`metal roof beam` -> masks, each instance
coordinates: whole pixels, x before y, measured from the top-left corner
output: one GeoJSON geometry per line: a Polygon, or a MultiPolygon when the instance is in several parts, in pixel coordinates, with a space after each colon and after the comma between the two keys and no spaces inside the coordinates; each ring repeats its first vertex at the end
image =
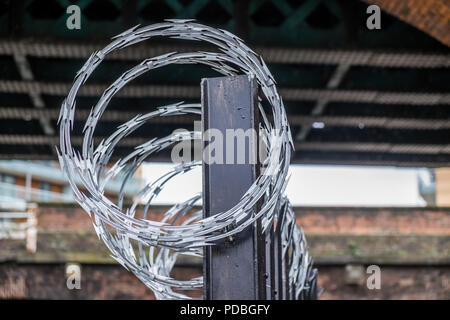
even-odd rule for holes
{"type": "Polygon", "coordinates": [[[441,167],[448,167],[450,164],[450,157],[446,157],[441,160],[442,156],[428,155],[408,155],[406,159],[395,154],[389,154],[349,153],[341,152],[334,156],[329,153],[308,154],[302,153],[296,154],[291,161],[292,164],[298,164],[333,165],[340,165],[379,166],[411,167],[415,168],[420,167],[426,167],[430,168],[441,167]]]}
{"type": "MultiPolygon", "coordinates": [[[[33,81],[34,79],[33,73],[30,65],[25,55],[15,53],[13,56],[16,65],[18,69],[22,79],[25,81],[33,81]]],[[[44,102],[38,90],[30,90],[28,93],[35,108],[45,108],[44,102]]],[[[42,129],[46,135],[54,135],[55,131],[47,117],[41,117],[39,120],[42,129]]]]}
{"type": "MultiPolygon", "coordinates": [[[[450,67],[450,54],[426,53],[394,52],[382,52],[371,50],[314,49],[279,47],[254,46],[254,50],[260,53],[268,63],[313,64],[349,64],[355,66],[388,67],[415,68],[435,68],[450,67]]],[[[102,48],[107,43],[99,44],[83,42],[37,42],[31,39],[25,39],[18,41],[4,39],[0,40],[0,54],[7,55],[19,54],[45,58],[67,58],[86,59],[94,52],[102,48]]],[[[174,51],[181,52],[210,50],[214,48],[190,44],[177,44],[159,43],[161,44],[142,45],[132,50],[123,49],[108,56],[108,58],[118,60],[142,60],[152,56],[174,51]]]]}
{"type": "MultiPolygon", "coordinates": [[[[289,123],[293,126],[305,126],[313,124],[315,122],[323,122],[326,126],[343,127],[374,127],[392,129],[440,130],[446,129],[450,129],[450,119],[426,119],[404,118],[397,118],[370,116],[359,117],[357,116],[328,116],[320,115],[316,116],[306,115],[288,115],[289,123]]],[[[38,120],[44,117],[54,120],[58,119],[59,113],[59,109],[42,109],[11,107],[4,107],[0,106],[0,119],[21,119],[25,121],[38,120]]],[[[148,123],[159,124],[191,124],[200,117],[186,114],[167,117],[157,117],[148,120],[148,123]]],[[[122,122],[131,119],[141,112],[139,111],[129,111],[109,110],[102,115],[100,121],[105,122],[122,122]]],[[[83,109],[78,109],[73,116],[76,121],[85,121],[91,110],[83,109]]],[[[151,106],[148,110],[155,108],[151,106]]]]}
{"type": "Polygon", "coordinates": [[[367,152],[388,153],[411,154],[450,154],[450,144],[406,144],[384,143],[377,143],[345,142],[295,142],[295,151],[333,151],[356,152],[367,152]]]}
{"type": "MultiPolygon", "coordinates": [[[[369,152],[415,154],[450,154],[450,144],[407,144],[351,142],[295,142],[295,151],[333,151],[356,152],[369,152]]],[[[9,144],[20,145],[43,145],[48,144],[57,145],[59,142],[59,137],[32,135],[14,135],[2,134],[0,137],[0,144],[9,145],[9,144]]],[[[138,137],[128,137],[120,141],[118,147],[135,147],[141,144],[148,142],[148,138],[138,137]]],[[[74,145],[81,145],[83,140],[83,136],[75,136],[70,139],[74,145]]],[[[97,137],[98,142],[108,137],[97,137]]]]}
{"type": "MultiPolygon", "coordinates": [[[[8,134],[0,134],[0,144],[9,145],[48,145],[55,146],[59,144],[59,137],[55,136],[37,135],[30,135],[8,134]]],[[[149,141],[149,139],[141,137],[130,137],[121,140],[118,144],[119,147],[134,147],[149,141]]],[[[83,142],[83,136],[72,136],[71,139],[72,144],[80,146],[83,142]]],[[[100,141],[103,139],[107,140],[107,137],[95,137],[100,141]]]]}
{"type": "MultiPolygon", "coordinates": [[[[341,90],[319,89],[304,89],[281,87],[279,91],[284,100],[299,101],[316,101],[321,99],[325,99],[330,102],[357,102],[383,104],[427,105],[450,104],[450,93],[428,93],[406,92],[388,92],[369,90],[341,90]]],[[[194,98],[201,98],[198,86],[170,85],[131,85],[124,88],[117,93],[117,97],[147,97],[194,98]]],[[[46,94],[64,96],[68,93],[72,85],[71,83],[55,82],[21,81],[7,80],[0,80],[0,92],[11,93],[21,93],[26,94],[31,91],[35,91],[46,94]]],[[[78,96],[98,96],[107,88],[107,84],[86,84],[80,88],[78,96]]]]}
{"type": "MultiPolygon", "coordinates": [[[[313,164],[336,165],[355,165],[378,166],[420,167],[442,167],[450,165],[450,157],[441,158],[440,155],[438,159],[433,155],[425,157],[425,155],[409,155],[407,160],[403,159],[396,159],[397,155],[395,154],[374,154],[359,153],[355,154],[351,153],[339,153],[339,157],[330,157],[330,153],[324,154],[322,153],[314,155],[308,154],[307,156],[304,152],[300,152],[294,156],[291,162],[293,164],[313,164]],[[366,157],[365,155],[370,155],[370,157],[366,157]]],[[[50,154],[32,153],[14,153],[12,154],[0,154],[0,159],[5,160],[9,160],[13,159],[20,160],[55,160],[55,156],[50,154]]],[[[170,156],[157,155],[148,159],[151,162],[170,162],[170,156]]],[[[112,161],[117,160],[119,155],[112,154],[112,161]]]]}
{"type": "MultiPolygon", "coordinates": [[[[327,84],[326,88],[330,90],[337,89],[340,84],[350,68],[350,64],[339,64],[336,68],[329,80],[327,84]]],[[[316,103],[314,107],[311,112],[311,115],[318,116],[322,115],[329,101],[329,100],[325,98],[320,98],[316,103]]],[[[301,141],[305,141],[309,133],[312,128],[311,125],[302,125],[299,132],[296,137],[296,140],[301,141]]]]}

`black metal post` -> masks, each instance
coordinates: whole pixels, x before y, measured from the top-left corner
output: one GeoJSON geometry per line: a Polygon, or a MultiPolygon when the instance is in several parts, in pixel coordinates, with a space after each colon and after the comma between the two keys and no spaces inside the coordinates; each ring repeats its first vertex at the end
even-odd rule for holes
{"type": "MultiPolygon", "coordinates": [[[[208,217],[233,207],[255,180],[259,172],[259,166],[250,163],[250,150],[257,151],[257,136],[252,139],[246,141],[245,156],[245,164],[225,163],[227,158],[226,137],[226,129],[256,129],[258,124],[257,117],[258,113],[257,100],[257,82],[245,75],[241,76],[202,79],[202,125],[203,133],[209,129],[216,129],[222,133],[224,143],[223,152],[223,164],[217,163],[203,163],[203,200],[204,216],[208,217]]],[[[214,246],[205,248],[204,271],[205,290],[204,295],[206,299],[235,299],[242,300],[265,299],[265,239],[261,232],[261,226],[259,222],[236,235],[228,239],[220,241],[214,246]]],[[[237,142],[234,141],[234,155],[235,161],[237,154],[237,142]]]]}
{"type": "Polygon", "coordinates": [[[266,296],[266,300],[274,300],[274,290],[276,278],[274,277],[275,263],[274,255],[275,251],[274,244],[275,246],[274,239],[274,228],[272,225],[269,230],[266,231],[265,238],[265,274],[266,296]]]}
{"type": "Polygon", "coordinates": [[[288,263],[287,259],[283,259],[282,255],[283,251],[282,237],[282,230],[281,228],[285,222],[285,216],[286,204],[283,204],[279,210],[279,214],[277,223],[274,234],[273,242],[274,252],[273,256],[274,264],[274,276],[275,280],[274,293],[274,299],[279,300],[288,300],[288,263]]]}

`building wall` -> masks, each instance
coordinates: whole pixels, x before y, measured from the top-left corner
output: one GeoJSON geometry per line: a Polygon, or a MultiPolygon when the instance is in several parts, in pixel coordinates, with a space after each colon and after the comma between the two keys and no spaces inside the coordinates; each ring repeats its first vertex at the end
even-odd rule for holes
{"type": "MultiPolygon", "coordinates": [[[[436,234],[450,235],[450,207],[435,208],[423,207],[295,207],[294,209],[298,223],[307,234],[354,234],[369,235],[384,234],[436,234]]],[[[93,231],[90,219],[80,206],[73,204],[43,204],[39,208],[39,224],[42,229],[72,230],[78,230],[93,231]]],[[[160,219],[162,213],[169,208],[165,206],[153,206],[149,213],[149,219],[156,220],[160,219]]]]}
{"type": "MultiPolygon", "coordinates": [[[[55,161],[45,161],[45,164],[40,164],[30,160],[29,164],[34,166],[33,169],[38,171],[44,168],[44,173],[40,175],[33,174],[31,177],[31,183],[30,187],[35,190],[43,190],[55,193],[63,194],[66,187],[69,187],[68,181],[61,177],[56,176],[60,173],[59,163],[55,161]],[[55,170],[56,179],[48,173],[48,169],[55,170]]],[[[21,187],[27,187],[27,171],[22,168],[18,169],[10,170],[6,167],[2,167],[0,170],[0,175],[6,176],[12,180],[6,182],[21,187]]],[[[106,187],[105,196],[111,199],[117,198],[117,192],[109,190],[106,187]]],[[[50,198],[47,196],[43,196],[41,200],[34,197],[32,201],[58,201],[59,197],[54,198],[50,198]]],[[[23,192],[19,192],[16,196],[20,199],[24,197],[23,192]]],[[[83,192],[85,188],[79,187],[83,192]]],[[[0,177],[0,183],[1,181],[1,176],[0,177]]]]}
{"type": "MultiPolygon", "coordinates": [[[[69,290],[66,285],[65,264],[30,264],[18,265],[5,263],[0,265],[0,299],[155,299],[152,291],[148,288],[133,275],[118,265],[82,265],[81,272],[81,289],[77,289],[69,290]]],[[[200,275],[200,268],[180,268],[176,270],[174,275],[179,278],[186,278],[195,275],[200,275]]]]}
{"type": "MultiPolygon", "coordinates": [[[[307,236],[310,253],[319,271],[318,284],[324,289],[321,299],[450,299],[450,208],[295,208],[298,224],[302,226],[307,236]],[[366,267],[375,264],[381,268],[381,290],[369,290],[366,285],[368,275],[366,267]]],[[[88,215],[76,205],[63,204],[41,204],[38,210],[38,231],[37,252],[33,254],[25,252],[25,244],[20,241],[0,240],[0,298],[69,299],[150,299],[154,296],[140,281],[112,260],[107,249],[95,234],[88,215]],[[81,290],[70,290],[66,288],[65,265],[70,262],[80,263],[82,269],[81,290]]],[[[174,277],[185,278],[201,275],[201,260],[183,260],[176,266],[174,277]]],[[[162,211],[167,207],[156,207],[151,212],[150,219],[159,219],[162,211]]]]}
{"type": "MultiPolygon", "coordinates": [[[[66,285],[65,264],[24,264],[18,265],[4,262],[0,267],[0,299],[141,299],[154,299],[153,293],[133,275],[118,265],[81,265],[81,289],[69,290],[66,285]]],[[[325,300],[332,299],[450,299],[450,268],[434,267],[430,268],[412,267],[383,267],[382,272],[381,290],[370,290],[362,284],[355,285],[346,283],[345,268],[338,266],[319,266],[319,286],[323,288],[323,292],[320,298],[325,300]]],[[[181,279],[187,279],[201,274],[201,268],[182,267],[174,269],[174,277],[181,279]]],[[[190,294],[196,297],[200,297],[201,293],[198,291],[190,294]]]]}
{"type": "Polygon", "coordinates": [[[20,176],[16,176],[16,185],[24,187],[26,186],[26,180],[25,178],[20,176]]]}
{"type": "Polygon", "coordinates": [[[436,170],[435,168],[436,186],[436,205],[439,206],[450,206],[450,168],[437,168],[436,170]]]}
{"type": "Polygon", "coordinates": [[[412,300],[419,299],[421,300],[450,299],[450,267],[429,267],[387,266],[381,266],[381,288],[369,290],[365,284],[367,280],[368,275],[364,273],[359,284],[351,284],[346,281],[346,268],[339,266],[319,266],[319,285],[324,289],[321,299],[344,299],[359,300],[357,299],[372,300],[378,299],[387,300],[412,300]]]}
{"type": "Polygon", "coordinates": [[[51,184],[50,187],[50,191],[58,193],[62,193],[63,191],[63,186],[61,185],[55,184],[51,184]]]}

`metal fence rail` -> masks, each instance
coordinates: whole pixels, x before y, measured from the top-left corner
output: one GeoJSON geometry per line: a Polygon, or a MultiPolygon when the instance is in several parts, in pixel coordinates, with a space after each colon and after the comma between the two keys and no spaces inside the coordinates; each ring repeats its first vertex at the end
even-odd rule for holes
{"type": "Polygon", "coordinates": [[[19,240],[24,239],[26,242],[26,247],[27,251],[32,252],[36,252],[37,236],[37,225],[36,206],[31,204],[26,212],[0,212],[0,239],[10,239],[19,240]]]}
{"type": "Polygon", "coordinates": [[[14,201],[18,199],[30,201],[35,202],[74,202],[72,194],[68,194],[33,188],[29,188],[13,184],[8,183],[0,182],[0,195],[2,195],[2,199],[0,201],[14,201]]]}

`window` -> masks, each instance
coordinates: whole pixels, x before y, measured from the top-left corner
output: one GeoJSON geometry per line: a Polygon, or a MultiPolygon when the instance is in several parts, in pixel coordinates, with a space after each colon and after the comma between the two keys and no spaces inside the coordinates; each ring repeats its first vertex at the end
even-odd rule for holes
{"type": "Polygon", "coordinates": [[[14,176],[0,173],[0,188],[1,192],[0,193],[2,196],[9,197],[15,197],[15,186],[16,180],[14,176]]]}
{"type": "Polygon", "coordinates": [[[40,192],[39,200],[42,201],[50,201],[51,199],[50,193],[51,189],[51,186],[49,182],[40,182],[39,185],[39,187],[42,192],[40,192]]]}

